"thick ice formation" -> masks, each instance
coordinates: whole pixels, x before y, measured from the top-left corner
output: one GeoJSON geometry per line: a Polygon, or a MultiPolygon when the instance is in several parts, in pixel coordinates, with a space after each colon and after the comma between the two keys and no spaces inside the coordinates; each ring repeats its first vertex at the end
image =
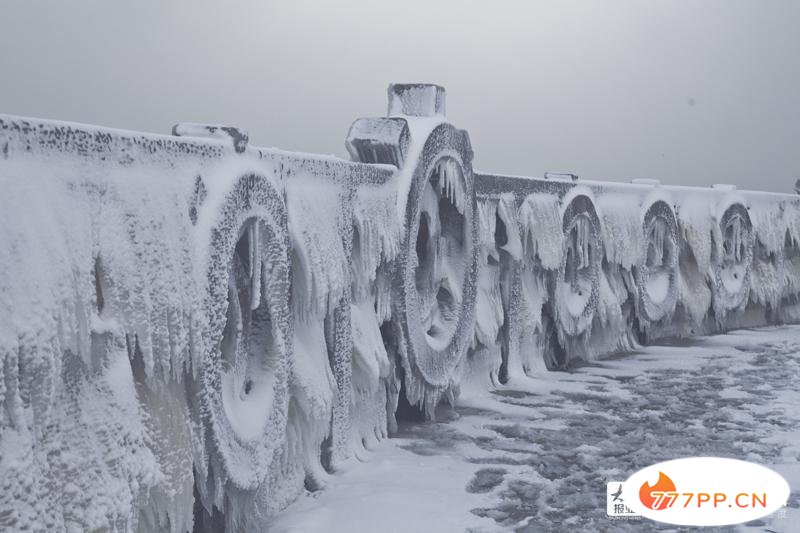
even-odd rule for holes
{"type": "Polygon", "coordinates": [[[175,528],[191,527],[192,477],[192,444],[186,437],[194,423],[176,382],[196,371],[202,352],[201,329],[202,290],[197,290],[186,197],[202,167],[211,175],[224,151],[220,147],[199,142],[188,145],[169,138],[147,138],[57,124],[43,125],[3,118],[0,127],[4,155],[0,165],[3,196],[0,262],[5,273],[0,299],[4,317],[0,339],[2,415],[0,441],[3,489],[0,493],[3,528],[92,529],[114,524],[119,529],[133,529],[149,521],[163,523],[167,513],[175,528]],[[161,410],[149,414],[146,408],[158,404],[161,410]],[[187,150],[195,153],[193,161],[185,157],[187,150]]]}
{"type": "Polygon", "coordinates": [[[469,135],[446,122],[442,87],[414,84],[390,86],[389,117],[356,120],[346,144],[354,161],[254,148],[243,131],[228,126],[181,124],[171,136],[147,135],[67,124],[0,117],[0,308],[0,530],[253,531],[266,529],[272,516],[304,490],[322,489],[332,473],[391,433],[397,417],[431,417],[438,402],[515,380],[662,337],[712,333],[728,328],[800,321],[800,197],[738,191],[729,186],[705,189],[662,186],[653,179],[621,184],[584,181],[565,174],[541,179],[474,173],[469,135]]]}

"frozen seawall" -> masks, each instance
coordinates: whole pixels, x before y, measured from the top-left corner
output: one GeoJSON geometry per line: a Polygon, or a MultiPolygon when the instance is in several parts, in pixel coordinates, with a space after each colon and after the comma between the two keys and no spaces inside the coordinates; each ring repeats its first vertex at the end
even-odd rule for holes
{"type": "Polygon", "coordinates": [[[304,489],[321,489],[332,472],[392,433],[398,416],[431,417],[437,404],[473,389],[483,389],[665,337],[702,335],[745,326],[800,322],[800,196],[742,191],[723,185],[707,188],[667,187],[649,179],[627,184],[586,181],[567,174],[535,178],[494,175],[473,170],[470,137],[445,119],[445,91],[436,85],[394,85],[389,88],[389,116],[355,120],[345,143],[353,161],[253,147],[244,132],[230,127],[180,123],[168,137],[0,115],[0,451],[0,530],[259,531],[304,489]]]}

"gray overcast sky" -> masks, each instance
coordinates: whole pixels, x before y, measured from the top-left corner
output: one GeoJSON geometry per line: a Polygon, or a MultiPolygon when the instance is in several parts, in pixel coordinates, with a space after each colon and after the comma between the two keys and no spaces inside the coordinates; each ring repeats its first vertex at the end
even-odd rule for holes
{"type": "Polygon", "coordinates": [[[703,185],[722,181],[752,188],[789,192],[800,170],[800,0],[731,0],[483,1],[450,0],[227,2],[195,1],[84,2],[0,0],[0,112],[69,120],[166,133],[176,121],[222,122],[246,128],[254,144],[346,156],[342,141],[353,118],[385,114],[386,87],[390,81],[432,81],[448,88],[448,117],[470,131],[478,169],[538,176],[547,170],[564,170],[599,179],[659,178],[666,183],[703,185]]]}

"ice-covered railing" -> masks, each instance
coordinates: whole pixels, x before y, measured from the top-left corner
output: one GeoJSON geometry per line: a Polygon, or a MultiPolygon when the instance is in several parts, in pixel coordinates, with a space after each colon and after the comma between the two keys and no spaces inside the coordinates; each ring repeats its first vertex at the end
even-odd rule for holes
{"type": "Polygon", "coordinates": [[[723,184],[705,188],[663,186],[655,180],[633,180],[630,184],[601,182],[569,178],[544,179],[476,174],[479,204],[512,197],[520,217],[514,227],[527,250],[521,260],[507,255],[501,269],[509,273],[509,285],[520,289],[496,292],[509,295],[503,303],[510,339],[499,337],[494,345],[522,343],[527,349],[511,349],[497,361],[505,373],[506,364],[518,374],[533,374],[538,368],[563,366],[573,358],[590,358],[658,338],[712,333],[731,328],[797,321],[798,299],[796,263],[800,198],[794,195],[741,191],[723,184]],[[575,274],[587,270],[583,249],[594,225],[599,238],[596,277],[587,273],[583,284],[575,274]],[[573,226],[578,232],[567,233],[568,218],[576,212],[584,212],[586,224],[573,226]],[[566,225],[563,232],[554,231],[560,220],[566,225]],[[574,206],[577,198],[585,199],[582,206],[574,206]],[[560,316],[572,321],[557,325],[560,316]],[[581,246],[573,252],[577,237],[581,246]],[[562,280],[573,278],[567,287],[562,280]],[[533,285],[542,289],[524,290],[533,285]]]}
{"type": "Polygon", "coordinates": [[[399,229],[392,169],[323,157],[252,148],[234,127],[179,125],[174,130],[181,137],[150,135],[10,117],[0,119],[0,177],[3,189],[0,261],[6,274],[0,293],[4,319],[0,328],[0,445],[4,488],[0,500],[3,528],[94,529],[113,523],[118,529],[161,530],[215,529],[221,521],[235,528],[260,528],[266,517],[287,504],[307,484],[324,482],[324,468],[353,453],[351,442],[370,444],[386,434],[386,395],[371,372],[387,377],[388,362],[371,299],[388,315],[387,265],[398,253],[399,229]],[[350,425],[351,402],[372,413],[370,422],[350,425]],[[350,383],[351,354],[360,355],[353,373],[355,384],[350,383]]]}
{"type": "Polygon", "coordinates": [[[667,187],[651,179],[624,184],[587,181],[570,174],[550,174],[544,179],[474,173],[469,136],[446,121],[444,88],[433,85],[391,85],[388,117],[355,120],[345,143],[353,161],[253,147],[244,131],[224,125],[178,124],[168,137],[13,117],[0,117],[0,314],[0,529],[62,530],[107,528],[146,531],[256,531],[302,491],[323,488],[330,474],[391,433],[398,417],[432,417],[439,402],[607,353],[666,336],[705,334],[729,328],[800,320],[800,196],[739,191],[727,185],[708,188],[667,187]]]}

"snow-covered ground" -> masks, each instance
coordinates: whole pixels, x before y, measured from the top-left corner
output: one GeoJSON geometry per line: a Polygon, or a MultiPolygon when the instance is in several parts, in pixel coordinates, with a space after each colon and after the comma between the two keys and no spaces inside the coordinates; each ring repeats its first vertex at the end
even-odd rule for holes
{"type": "Polygon", "coordinates": [[[771,467],[786,478],[793,490],[787,508],[761,521],[722,530],[791,532],[800,530],[800,380],[800,325],[743,331],[666,345],[654,346],[564,372],[552,372],[487,394],[459,399],[457,408],[439,411],[440,422],[403,424],[397,436],[379,445],[365,463],[356,461],[331,477],[325,490],[306,494],[277,517],[272,531],[416,531],[611,531],[677,529],[650,521],[611,521],[606,515],[606,482],[626,479],[634,471],[657,462],[685,456],[723,456],[751,461],[771,467]]]}

